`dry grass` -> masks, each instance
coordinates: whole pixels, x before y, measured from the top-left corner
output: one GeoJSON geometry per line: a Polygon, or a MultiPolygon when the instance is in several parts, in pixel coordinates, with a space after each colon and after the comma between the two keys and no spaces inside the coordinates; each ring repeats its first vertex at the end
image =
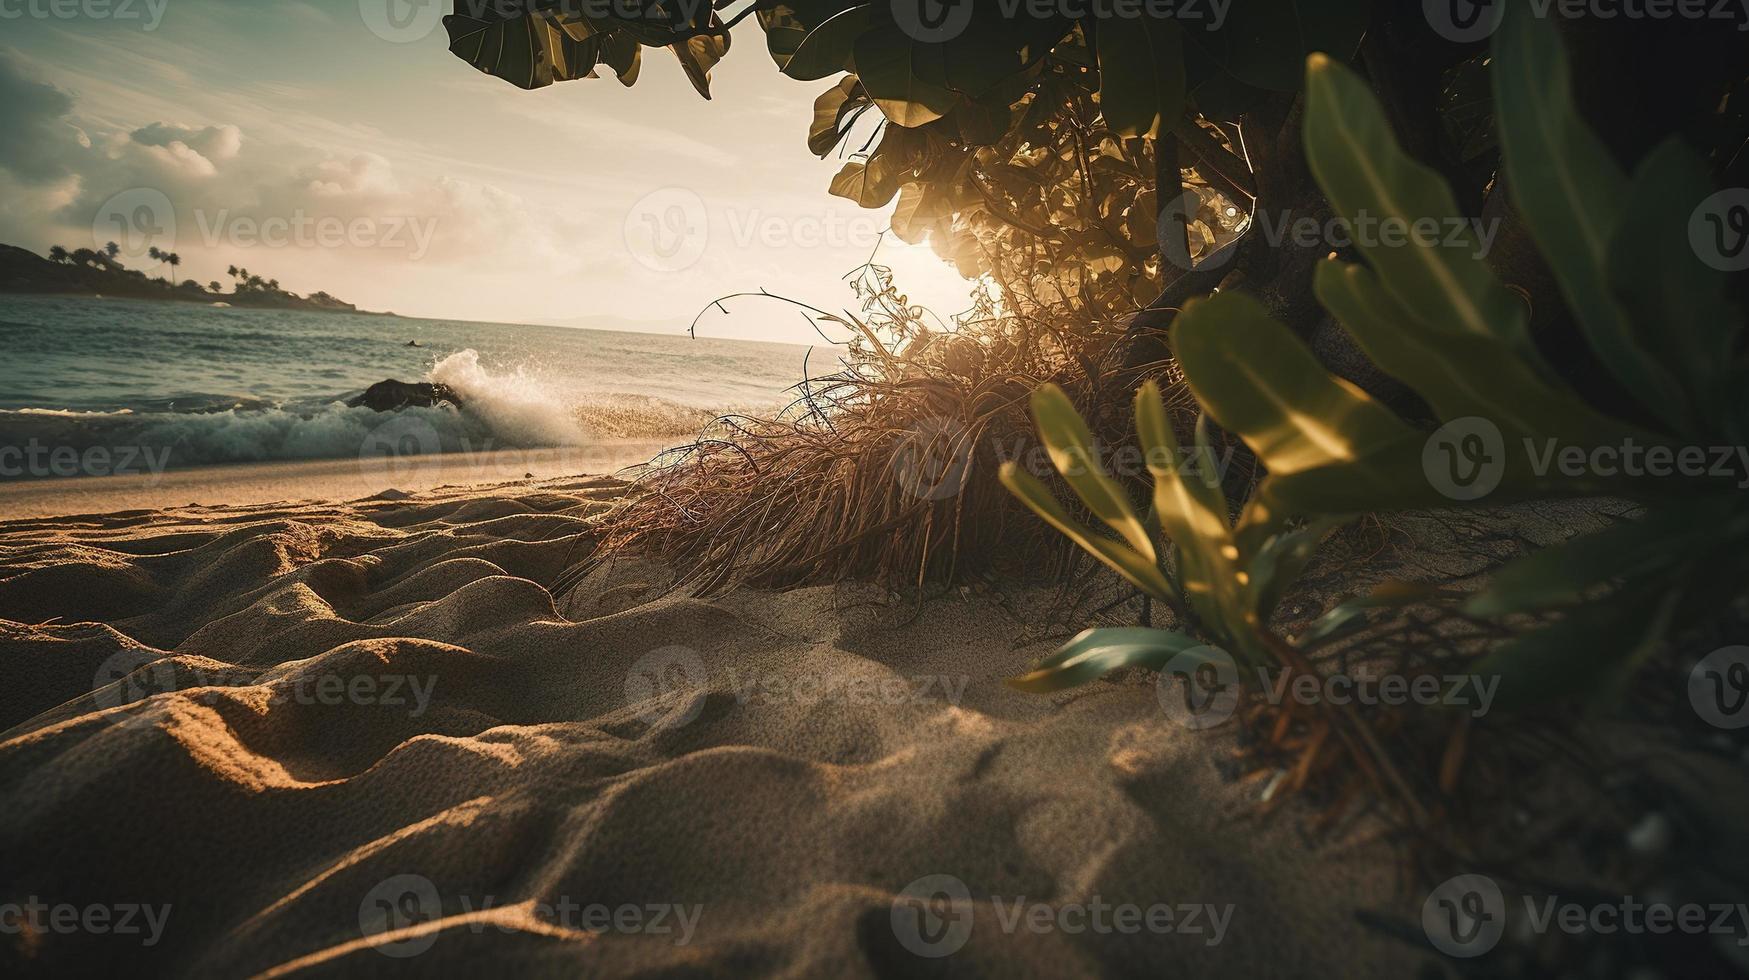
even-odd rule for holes
{"type": "Polygon", "coordinates": [[[1046,477],[1050,468],[1038,452],[1028,399],[1046,381],[1060,384],[1080,406],[1104,446],[1118,448],[1132,441],[1131,393],[1147,377],[1163,379],[1179,409],[1194,414],[1194,403],[1167,362],[1125,368],[1122,321],[1063,327],[1060,314],[1041,318],[997,315],[986,309],[952,329],[931,329],[877,269],[864,297],[864,315],[824,316],[855,337],[843,372],[798,386],[796,402],[775,418],[723,417],[697,442],[665,454],[638,484],[641,493],[609,520],[603,556],[635,551],[673,565],[684,583],[707,592],[742,583],[776,586],[871,578],[899,587],[949,582],[990,569],[1008,556],[1025,555],[1031,569],[1067,570],[1072,548],[1002,489],[995,476],[1003,459],[1018,458],[1046,477]]]}

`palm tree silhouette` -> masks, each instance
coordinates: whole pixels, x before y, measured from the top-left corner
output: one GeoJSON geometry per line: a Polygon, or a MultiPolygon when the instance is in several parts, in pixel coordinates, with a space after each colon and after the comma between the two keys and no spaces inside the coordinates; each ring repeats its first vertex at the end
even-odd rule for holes
{"type": "Polygon", "coordinates": [[[50,261],[57,263],[64,263],[68,261],[69,254],[66,248],[60,245],[55,245],[50,248],[48,255],[50,261]]]}

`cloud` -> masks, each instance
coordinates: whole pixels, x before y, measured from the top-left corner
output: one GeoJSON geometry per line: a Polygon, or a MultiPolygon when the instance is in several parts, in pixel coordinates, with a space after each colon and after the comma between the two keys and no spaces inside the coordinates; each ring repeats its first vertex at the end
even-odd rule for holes
{"type": "Polygon", "coordinates": [[[4,52],[0,52],[0,166],[24,182],[37,184],[59,180],[71,173],[64,159],[66,146],[77,147],[80,134],[65,119],[74,106],[74,97],[50,84],[31,78],[25,64],[4,52]]]}
{"type": "MultiPolygon", "coordinates": [[[[402,173],[390,159],[372,152],[338,153],[311,145],[252,137],[247,121],[195,127],[161,120],[130,128],[85,118],[78,97],[33,78],[27,61],[0,50],[0,54],[0,238],[44,250],[50,243],[79,247],[128,234],[95,219],[119,211],[113,202],[125,199],[130,216],[141,193],[163,195],[174,213],[155,224],[169,238],[149,243],[182,255],[189,271],[202,279],[230,264],[247,264],[302,292],[324,289],[346,296],[348,281],[360,287],[390,281],[371,268],[398,267],[397,281],[499,272],[552,278],[581,272],[588,222],[532,206],[524,198],[491,185],[447,176],[431,177],[402,173]]],[[[128,252],[145,252],[145,242],[134,241],[128,252]]]]}

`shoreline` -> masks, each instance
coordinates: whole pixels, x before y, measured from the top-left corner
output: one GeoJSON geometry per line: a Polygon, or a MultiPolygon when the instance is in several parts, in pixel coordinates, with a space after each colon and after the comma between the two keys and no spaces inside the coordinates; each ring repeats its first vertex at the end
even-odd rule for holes
{"type": "Polygon", "coordinates": [[[483,488],[580,475],[611,475],[644,465],[674,440],[623,439],[600,441],[594,445],[475,453],[448,453],[417,456],[275,461],[213,465],[146,473],[0,481],[0,520],[36,520],[96,515],[135,510],[159,510],[189,506],[254,506],[273,503],[359,500],[392,491],[414,493],[455,486],[483,488]]]}

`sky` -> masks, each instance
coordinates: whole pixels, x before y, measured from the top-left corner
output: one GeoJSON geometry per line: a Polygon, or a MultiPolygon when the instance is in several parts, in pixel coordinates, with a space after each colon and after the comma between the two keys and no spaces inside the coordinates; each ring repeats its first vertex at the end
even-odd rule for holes
{"type": "Polygon", "coordinates": [[[155,275],[171,272],[143,255],[150,244],[182,255],[176,279],[222,280],[235,264],[302,294],[321,289],[365,308],[418,316],[501,322],[559,323],[664,332],[682,331],[702,309],[700,335],[804,343],[820,339],[793,307],[754,298],[709,311],[715,297],[762,288],[834,311],[854,302],[841,277],[874,253],[899,273],[901,289],[944,316],[965,308],[970,287],[927,249],[884,238],[888,210],[867,211],[825,192],[840,159],[817,160],[805,147],[812,100],[833,81],[798,82],[779,75],[752,20],[737,28],[729,54],[713,73],[711,102],[696,95],[669,51],[645,48],[642,75],[631,89],[606,76],[526,92],[478,71],[448,52],[441,0],[131,0],[0,0],[0,241],[37,250],[122,244],[127,264],[155,275]]]}

